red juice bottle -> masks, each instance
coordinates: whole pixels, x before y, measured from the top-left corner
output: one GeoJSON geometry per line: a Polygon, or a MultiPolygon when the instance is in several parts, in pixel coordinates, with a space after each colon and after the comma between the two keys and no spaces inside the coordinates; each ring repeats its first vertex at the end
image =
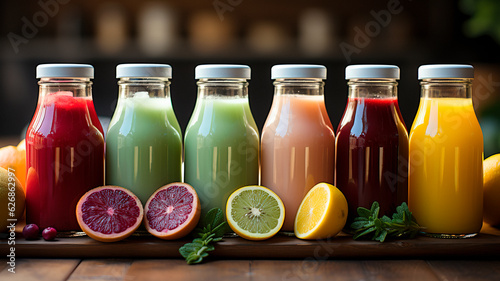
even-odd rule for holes
{"type": "Polygon", "coordinates": [[[380,203],[380,216],[385,215],[390,216],[395,212],[398,205],[408,200],[408,134],[398,106],[396,79],[400,79],[398,66],[382,65],[353,65],[346,68],[346,79],[349,79],[349,95],[347,105],[342,119],[337,131],[336,146],[336,185],[344,194],[350,207],[346,226],[348,230],[354,218],[358,216],[357,211],[358,207],[370,208],[374,200],[380,203]]]}
{"type": "Polygon", "coordinates": [[[89,99],[87,99],[87,105],[89,112],[92,124],[100,131],[104,138],[105,135],[103,130],[102,125],[99,120],[95,108],[91,95],[89,99]]]}
{"type": "Polygon", "coordinates": [[[76,205],[81,196],[90,189],[104,184],[104,141],[102,127],[97,118],[92,99],[90,78],[93,78],[93,67],[89,65],[75,64],[45,64],[37,66],[37,78],[39,78],[40,91],[37,108],[26,133],[26,163],[27,169],[26,192],[27,223],[35,223],[42,229],[50,226],[56,228],[59,233],[68,234],[74,234],[81,231],[75,216],[76,205]]]}

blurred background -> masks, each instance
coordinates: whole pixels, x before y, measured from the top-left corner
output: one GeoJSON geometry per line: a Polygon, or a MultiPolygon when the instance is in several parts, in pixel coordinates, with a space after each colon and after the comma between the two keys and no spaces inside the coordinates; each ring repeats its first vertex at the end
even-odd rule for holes
{"type": "Polygon", "coordinates": [[[35,69],[37,64],[57,62],[88,63],[95,67],[93,94],[97,112],[100,116],[111,117],[115,108],[118,92],[115,76],[115,68],[118,63],[137,62],[169,63],[173,68],[172,95],[174,109],[184,132],[196,100],[195,65],[207,63],[234,63],[251,65],[252,71],[249,92],[251,108],[260,130],[263,126],[272,102],[273,90],[270,72],[271,65],[283,63],[313,63],[326,65],[328,69],[325,96],[328,111],[335,129],[341,118],[347,101],[347,85],[344,79],[344,68],[350,64],[369,63],[396,64],[402,69],[399,90],[400,108],[409,129],[417,110],[420,92],[417,70],[419,65],[431,63],[464,63],[475,65],[474,103],[485,137],[485,157],[500,151],[500,17],[500,1],[492,0],[418,0],[349,1],[293,0],[189,0],[142,1],[122,0],[18,0],[14,1],[1,1],[0,92],[0,138],[22,139],[22,130],[30,122],[36,106],[38,91],[35,69]]]}

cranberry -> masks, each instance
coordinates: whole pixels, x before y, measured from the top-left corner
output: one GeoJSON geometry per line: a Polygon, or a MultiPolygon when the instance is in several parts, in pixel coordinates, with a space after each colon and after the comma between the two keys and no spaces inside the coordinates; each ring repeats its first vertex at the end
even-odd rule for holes
{"type": "Polygon", "coordinates": [[[22,233],[26,240],[33,240],[38,239],[39,235],[39,227],[35,224],[27,224],[23,229],[22,233]]]}
{"type": "Polygon", "coordinates": [[[50,241],[55,239],[57,235],[57,230],[55,228],[51,227],[48,227],[44,229],[42,233],[42,237],[47,241],[50,241]]]}

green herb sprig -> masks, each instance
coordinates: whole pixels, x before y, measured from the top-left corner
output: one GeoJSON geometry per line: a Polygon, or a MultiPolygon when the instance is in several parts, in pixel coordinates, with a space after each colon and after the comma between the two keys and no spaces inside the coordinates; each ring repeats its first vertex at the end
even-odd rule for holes
{"type": "Polygon", "coordinates": [[[214,243],[221,241],[224,234],[228,232],[227,224],[224,219],[224,214],[222,210],[218,208],[212,208],[206,215],[199,224],[199,227],[194,230],[196,237],[191,243],[187,243],[179,249],[180,254],[185,258],[187,264],[196,264],[201,262],[209,255],[208,252],[214,250],[214,243]]]}
{"type": "Polygon", "coordinates": [[[383,217],[379,218],[379,214],[380,208],[379,204],[376,200],[372,205],[370,210],[359,206],[357,210],[359,216],[354,221],[351,225],[351,228],[355,230],[353,239],[357,239],[363,237],[371,237],[371,240],[383,242],[388,238],[414,238],[422,228],[416,221],[409,210],[407,204],[403,202],[401,205],[396,208],[397,212],[392,215],[392,219],[384,215],[383,217]]]}

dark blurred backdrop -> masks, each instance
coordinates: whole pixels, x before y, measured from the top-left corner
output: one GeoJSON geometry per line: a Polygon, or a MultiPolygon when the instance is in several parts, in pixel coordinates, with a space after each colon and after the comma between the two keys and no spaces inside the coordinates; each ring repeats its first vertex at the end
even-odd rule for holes
{"type": "Polygon", "coordinates": [[[167,63],[173,66],[172,92],[173,106],[184,132],[196,100],[195,65],[207,63],[235,63],[251,65],[252,71],[249,92],[252,112],[261,130],[272,102],[273,88],[269,72],[272,65],[282,63],[314,63],[326,65],[328,70],[325,92],[327,107],[334,128],[340,122],[346,102],[348,92],[343,70],[348,64],[369,63],[396,64],[402,69],[399,90],[400,107],[406,123],[410,127],[417,110],[420,92],[417,71],[419,65],[430,63],[466,63],[475,65],[474,102],[485,136],[485,157],[500,150],[500,108],[498,101],[500,87],[499,24],[500,1],[479,0],[441,1],[426,0],[376,1],[267,0],[115,1],[89,0],[1,1],[0,96],[0,137],[19,136],[32,117],[36,106],[38,91],[35,70],[37,64],[56,62],[89,63],[95,67],[93,94],[97,112],[100,116],[112,116],[118,93],[115,76],[116,64],[130,62],[148,62],[167,63]]]}

